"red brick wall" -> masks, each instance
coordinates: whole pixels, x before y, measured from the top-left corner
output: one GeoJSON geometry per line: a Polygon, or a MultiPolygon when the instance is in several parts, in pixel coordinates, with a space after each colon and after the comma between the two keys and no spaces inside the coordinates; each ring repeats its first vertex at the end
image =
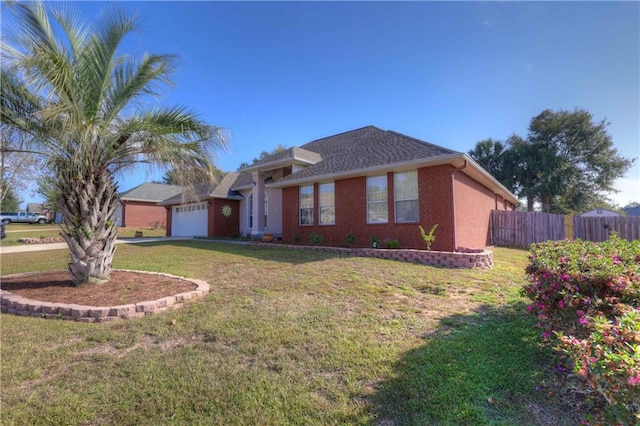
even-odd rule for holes
{"type": "Polygon", "coordinates": [[[158,206],[153,203],[134,201],[123,201],[122,216],[122,226],[132,228],[141,228],[166,227],[167,221],[167,214],[164,206],[158,206]]]}
{"type": "MultiPolygon", "coordinates": [[[[455,181],[456,226],[456,243],[457,247],[470,247],[477,248],[484,247],[490,244],[490,218],[491,210],[495,209],[496,203],[496,196],[492,191],[472,179],[461,171],[455,171],[455,181]]],[[[498,203],[498,209],[503,209],[501,197],[497,197],[498,203]]]]}
{"type": "Polygon", "coordinates": [[[309,244],[309,236],[315,233],[324,235],[324,245],[347,246],[346,236],[351,232],[356,238],[355,247],[371,247],[371,236],[377,236],[381,242],[381,247],[385,248],[385,241],[398,239],[400,248],[417,248],[421,249],[425,247],[417,225],[422,225],[427,232],[437,222],[436,240],[432,246],[433,250],[451,251],[454,247],[452,243],[451,182],[450,165],[418,169],[418,177],[420,220],[416,223],[394,223],[393,186],[393,174],[388,172],[388,208],[389,224],[368,224],[366,212],[366,177],[349,178],[335,181],[336,225],[318,225],[318,184],[314,189],[314,226],[299,226],[298,221],[298,187],[283,188],[283,240],[287,243],[293,243],[295,234],[300,235],[299,244],[309,244]]]}
{"type": "Polygon", "coordinates": [[[239,201],[235,200],[217,199],[210,199],[208,200],[211,204],[208,210],[208,237],[221,237],[228,238],[239,236],[239,218],[240,216],[239,201]],[[232,210],[231,216],[227,217],[222,214],[222,207],[225,205],[229,205],[232,210]]]}
{"type": "Polygon", "coordinates": [[[165,235],[168,237],[172,235],[171,233],[172,231],[172,206],[166,206],[165,213],[166,211],[166,231],[165,235]]]}

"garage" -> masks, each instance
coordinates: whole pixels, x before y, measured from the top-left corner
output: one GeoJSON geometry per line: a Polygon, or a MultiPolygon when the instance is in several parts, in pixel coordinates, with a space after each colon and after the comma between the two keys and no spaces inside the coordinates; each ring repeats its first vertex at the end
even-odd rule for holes
{"type": "Polygon", "coordinates": [[[202,203],[198,203],[178,205],[172,207],[172,215],[171,236],[208,236],[208,215],[207,202],[202,203]]]}

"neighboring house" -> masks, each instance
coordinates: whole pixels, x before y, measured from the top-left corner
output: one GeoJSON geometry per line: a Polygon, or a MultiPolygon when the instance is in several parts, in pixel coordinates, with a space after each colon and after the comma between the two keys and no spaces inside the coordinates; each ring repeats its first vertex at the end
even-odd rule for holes
{"type": "Polygon", "coordinates": [[[164,207],[157,204],[160,202],[182,192],[182,188],[179,186],[154,183],[144,183],[140,185],[120,194],[121,205],[116,212],[116,216],[118,219],[118,226],[138,228],[151,228],[166,227],[166,212],[164,207]]]}
{"type": "Polygon", "coordinates": [[[31,213],[35,213],[43,215],[50,219],[54,219],[54,212],[44,206],[44,204],[40,203],[27,203],[26,210],[26,212],[31,213]]]}
{"type": "Polygon", "coordinates": [[[622,209],[622,210],[626,212],[627,216],[640,216],[640,206],[636,206],[632,207],[626,207],[622,209]]]}
{"type": "Polygon", "coordinates": [[[231,190],[231,185],[239,178],[239,173],[227,173],[218,184],[198,184],[193,189],[185,191],[165,200],[160,203],[166,211],[167,236],[187,236],[236,237],[240,235],[239,224],[240,201],[243,197],[237,192],[231,190]]]}
{"type": "Polygon", "coordinates": [[[43,212],[44,208],[43,209],[43,204],[39,203],[27,203],[26,210],[26,212],[31,213],[37,213],[39,214],[43,212]]]}
{"type": "Polygon", "coordinates": [[[586,217],[615,217],[620,216],[620,214],[616,212],[601,208],[597,208],[583,213],[579,216],[586,217]]]}
{"type": "MultiPolygon", "coordinates": [[[[401,248],[425,248],[417,225],[422,225],[428,233],[434,224],[438,224],[433,250],[451,251],[463,247],[479,248],[490,244],[490,211],[496,209],[513,210],[518,203],[516,197],[467,155],[394,132],[370,126],[320,139],[273,154],[232,174],[227,174],[218,194],[202,194],[191,203],[172,204],[166,223],[173,222],[172,234],[222,236],[222,226],[216,225],[225,202],[233,211],[229,225],[243,235],[258,237],[268,232],[282,238],[285,243],[309,244],[312,237],[316,240],[322,235],[324,245],[346,246],[348,237],[352,246],[370,246],[372,237],[377,238],[383,248],[386,241],[397,239],[401,248]],[[184,209],[201,223],[196,232],[176,231],[176,208],[184,209]],[[208,212],[198,214],[197,203],[207,205],[208,212]]],[[[232,235],[232,229],[224,229],[224,235],[232,235]]]]}

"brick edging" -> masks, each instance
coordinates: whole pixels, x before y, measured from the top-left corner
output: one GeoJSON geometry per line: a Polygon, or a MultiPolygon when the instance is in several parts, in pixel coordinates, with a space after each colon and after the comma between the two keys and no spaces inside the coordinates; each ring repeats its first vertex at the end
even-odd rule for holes
{"type": "Polygon", "coordinates": [[[371,257],[418,263],[435,266],[439,266],[451,268],[493,269],[493,254],[491,250],[483,249],[473,249],[461,248],[459,252],[430,251],[414,249],[385,249],[363,248],[353,248],[318,246],[307,246],[301,245],[279,244],[256,242],[255,244],[261,246],[278,247],[319,251],[332,253],[346,256],[371,257]]]}
{"type": "MultiPolygon", "coordinates": [[[[133,272],[141,274],[158,275],[189,282],[197,286],[194,290],[154,300],[122,305],[103,307],[37,301],[0,289],[0,304],[1,312],[11,314],[49,319],[58,319],[90,323],[99,322],[108,322],[123,319],[137,318],[162,312],[180,307],[188,300],[206,295],[210,290],[210,285],[204,281],[195,279],[181,277],[169,274],[154,272],[131,270],[117,270],[113,271],[133,272]]],[[[37,275],[33,273],[28,273],[8,275],[1,278],[37,275]]]]}

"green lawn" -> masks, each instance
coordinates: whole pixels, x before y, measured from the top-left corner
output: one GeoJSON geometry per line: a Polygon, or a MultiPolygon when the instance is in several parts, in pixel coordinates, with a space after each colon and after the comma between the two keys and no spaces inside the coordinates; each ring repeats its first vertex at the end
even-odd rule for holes
{"type": "MultiPolygon", "coordinates": [[[[0,240],[0,246],[9,246],[22,245],[17,240],[21,238],[32,238],[55,237],[59,236],[61,229],[57,224],[8,224],[5,229],[7,238],[0,240]]],[[[161,228],[153,229],[129,228],[118,228],[118,238],[130,238],[134,237],[136,231],[142,231],[144,237],[156,237],[165,236],[166,230],[161,228]]]]}
{"type": "MultiPolygon", "coordinates": [[[[452,270],[371,258],[343,258],[318,252],[194,241],[174,241],[118,246],[114,267],[166,272],[207,280],[212,286],[211,294],[176,311],[150,317],[107,324],[86,324],[2,315],[1,342],[1,424],[185,424],[290,425],[365,424],[375,425],[432,424],[577,424],[576,406],[548,391],[553,363],[549,353],[539,347],[533,319],[528,316],[518,291],[523,282],[526,251],[495,249],[496,268],[486,271],[452,270]]],[[[2,255],[2,274],[65,268],[69,255],[63,250],[47,252],[2,255]]]]}

